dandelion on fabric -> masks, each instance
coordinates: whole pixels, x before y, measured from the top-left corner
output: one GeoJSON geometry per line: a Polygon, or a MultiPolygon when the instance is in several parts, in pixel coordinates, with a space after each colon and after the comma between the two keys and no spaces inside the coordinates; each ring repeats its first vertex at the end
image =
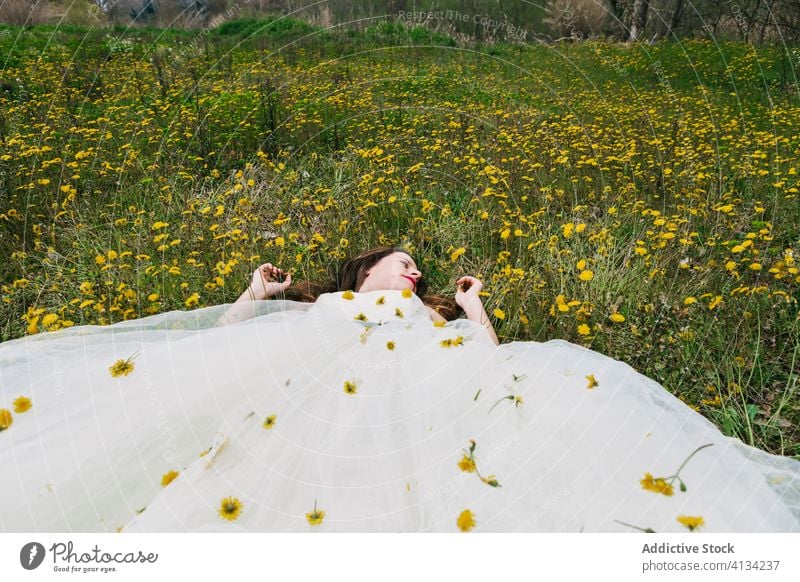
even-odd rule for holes
{"type": "Polygon", "coordinates": [[[19,413],[23,413],[29,410],[32,406],[32,402],[29,397],[20,396],[13,401],[14,408],[14,412],[19,413]]]}
{"type": "Polygon", "coordinates": [[[344,384],[344,392],[348,394],[356,394],[357,392],[357,387],[355,383],[349,381],[345,381],[344,384]]]}
{"type": "Polygon", "coordinates": [[[314,510],[306,514],[306,517],[310,525],[315,526],[321,524],[325,515],[325,511],[317,509],[316,499],[314,505],[314,510]]]}
{"type": "Polygon", "coordinates": [[[666,496],[672,496],[674,492],[673,486],[665,481],[663,478],[654,478],[652,474],[646,472],[644,477],[640,482],[643,489],[662,494],[666,496]]]}
{"type": "Polygon", "coordinates": [[[172,470],[169,471],[162,476],[161,483],[162,487],[165,487],[170,484],[173,480],[179,476],[179,472],[172,470]]]}
{"type": "Polygon", "coordinates": [[[4,431],[4,430],[8,429],[13,422],[13,417],[10,411],[6,409],[0,409],[0,431],[4,431]]]}
{"type": "Polygon", "coordinates": [[[264,429],[271,429],[274,427],[276,420],[276,415],[267,416],[262,425],[264,429]]]}
{"type": "Polygon", "coordinates": [[[459,335],[458,337],[442,340],[440,342],[440,346],[446,348],[454,347],[463,345],[463,336],[459,335]]]}
{"type": "Polygon", "coordinates": [[[457,525],[460,530],[464,532],[470,531],[476,524],[474,514],[470,510],[466,509],[460,513],[457,519],[457,525]]]}
{"type": "Polygon", "coordinates": [[[705,523],[703,517],[699,516],[686,516],[682,515],[677,517],[677,521],[688,528],[690,532],[698,528],[703,526],[705,523]]]}
{"type": "Polygon", "coordinates": [[[463,455],[461,460],[458,462],[458,466],[462,471],[467,472],[475,472],[476,468],[475,462],[470,458],[466,456],[468,455],[463,455]]]}
{"type": "Polygon", "coordinates": [[[134,370],[134,366],[133,361],[137,354],[134,354],[128,358],[124,360],[121,359],[116,361],[113,365],[109,367],[109,370],[113,378],[114,377],[126,376],[134,370]]]}
{"type": "Polygon", "coordinates": [[[229,521],[232,521],[238,518],[243,509],[243,504],[239,499],[232,497],[222,499],[220,508],[218,512],[221,517],[229,521]]]}

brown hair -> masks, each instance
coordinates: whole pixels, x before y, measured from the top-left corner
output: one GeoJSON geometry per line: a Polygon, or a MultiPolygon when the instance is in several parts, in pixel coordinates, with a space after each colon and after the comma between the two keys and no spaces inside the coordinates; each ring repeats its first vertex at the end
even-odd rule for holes
{"type": "MultiPolygon", "coordinates": [[[[369,250],[355,257],[345,260],[329,274],[329,280],[323,283],[315,282],[301,282],[291,286],[282,294],[276,296],[284,299],[305,302],[315,302],[320,294],[349,290],[357,292],[367,276],[367,270],[385,257],[397,252],[408,252],[401,247],[387,246],[380,246],[369,250]]],[[[424,304],[432,308],[448,321],[456,319],[464,313],[462,308],[458,305],[452,297],[438,294],[427,294],[428,284],[423,275],[417,283],[416,292],[424,304]]]]}

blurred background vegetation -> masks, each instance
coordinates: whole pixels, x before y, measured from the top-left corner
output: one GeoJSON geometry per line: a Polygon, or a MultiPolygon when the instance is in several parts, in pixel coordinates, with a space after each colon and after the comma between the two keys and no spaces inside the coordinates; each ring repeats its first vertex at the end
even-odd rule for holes
{"type": "Polygon", "coordinates": [[[618,41],[657,40],[668,38],[711,38],[757,43],[796,43],[800,34],[800,0],[546,0],[542,2],[487,0],[357,0],[320,2],[316,0],[0,0],[0,23],[19,25],[54,24],[149,26],[180,28],[210,28],[232,18],[289,15],[323,28],[344,25],[362,30],[378,21],[414,20],[437,32],[449,35],[466,43],[488,43],[520,38],[519,31],[526,33],[523,40],[548,42],[568,38],[605,38],[618,41]]]}

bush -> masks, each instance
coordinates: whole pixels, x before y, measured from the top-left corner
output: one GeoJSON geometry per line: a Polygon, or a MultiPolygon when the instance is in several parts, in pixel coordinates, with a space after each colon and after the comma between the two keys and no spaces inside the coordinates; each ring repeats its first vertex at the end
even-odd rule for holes
{"type": "Polygon", "coordinates": [[[30,1],[22,0],[6,0],[0,4],[0,22],[19,26],[40,24],[45,21],[45,4],[44,0],[34,0],[30,1]]]}

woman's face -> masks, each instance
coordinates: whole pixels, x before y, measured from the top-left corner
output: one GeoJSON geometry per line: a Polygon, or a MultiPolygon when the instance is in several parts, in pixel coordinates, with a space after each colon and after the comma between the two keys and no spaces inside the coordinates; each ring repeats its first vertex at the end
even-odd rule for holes
{"type": "Polygon", "coordinates": [[[383,258],[367,270],[367,276],[358,291],[363,292],[378,290],[398,290],[409,289],[416,291],[417,283],[421,277],[421,274],[412,258],[406,252],[395,252],[383,258]]]}

